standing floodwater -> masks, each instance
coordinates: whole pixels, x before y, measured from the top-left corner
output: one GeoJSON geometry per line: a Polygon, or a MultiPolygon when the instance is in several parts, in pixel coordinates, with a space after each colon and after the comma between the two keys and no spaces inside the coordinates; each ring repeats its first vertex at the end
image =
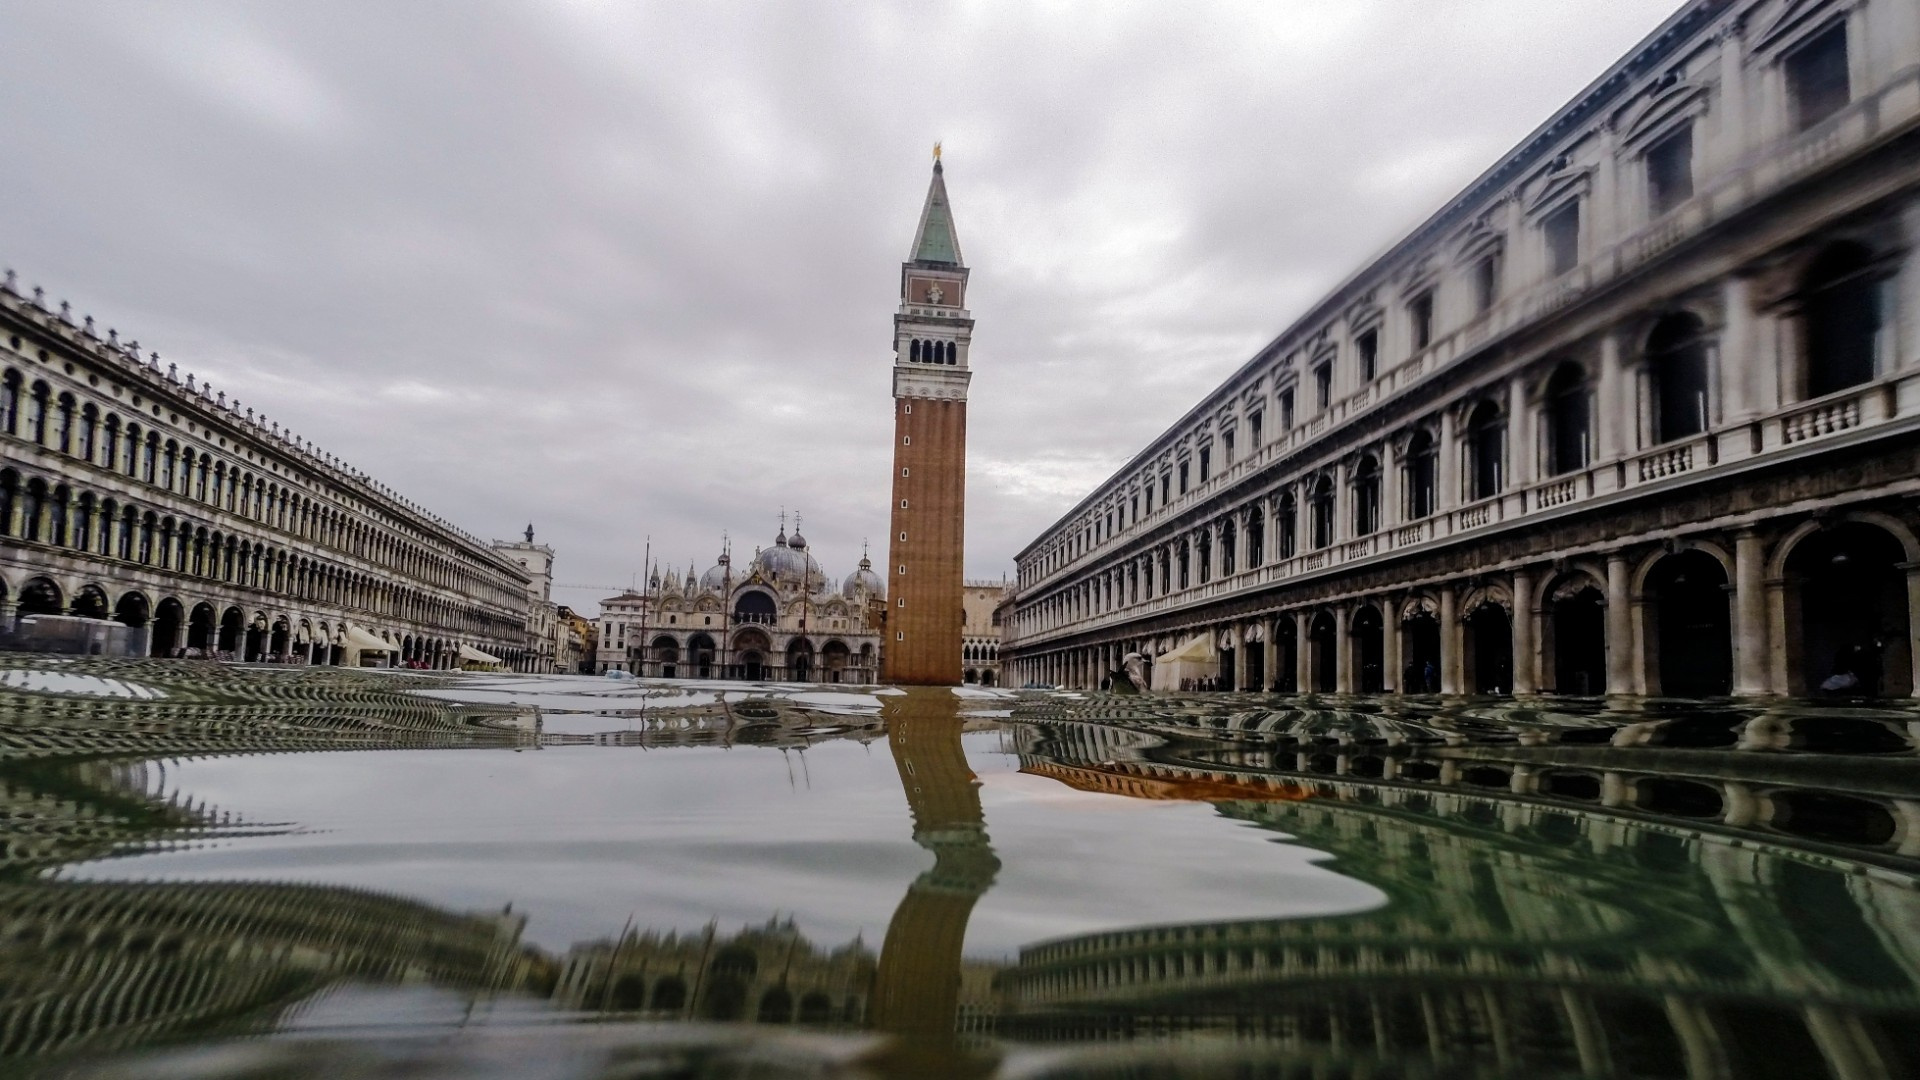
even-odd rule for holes
{"type": "Polygon", "coordinates": [[[0,1066],[51,1076],[1128,1075],[1858,1077],[1920,1074],[1920,766],[1910,710],[1657,701],[1618,710],[1603,702],[1235,696],[1125,697],[422,675],[0,658],[0,1066]]]}

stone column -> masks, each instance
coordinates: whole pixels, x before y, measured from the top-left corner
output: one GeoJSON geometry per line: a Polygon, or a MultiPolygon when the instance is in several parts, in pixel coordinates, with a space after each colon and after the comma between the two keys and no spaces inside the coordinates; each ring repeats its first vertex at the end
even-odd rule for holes
{"type": "Polygon", "coordinates": [[[1536,611],[1532,574],[1523,568],[1513,572],[1512,677],[1512,687],[1514,695],[1531,694],[1538,691],[1535,641],[1536,611]]]}
{"type": "MultiPolygon", "coordinates": [[[[1720,335],[1716,356],[1724,419],[1729,423],[1744,423],[1756,413],[1756,393],[1752,380],[1758,367],[1754,354],[1754,314],[1751,299],[1751,280],[1737,271],[1726,276],[1721,284],[1725,325],[1720,335]]],[[[1743,449],[1748,445],[1743,437],[1732,442],[1743,449]]]]}
{"type": "Polygon", "coordinates": [[[1246,626],[1236,625],[1232,631],[1236,637],[1234,655],[1235,653],[1234,689],[1244,692],[1249,689],[1247,683],[1249,672],[1248,655],[1255,644],[1246,640],[1246,626]]]}
{"type": "Polygon", "coordinates": [[[1353,693],[1355,685],[1354,670],[1355,653],[1349,636],[1350,611],[1346,604],[1334,607],[1335,691],[1341,693],[1353,693]]]}
{"type": "Polygon", "coordinates": [[[1735,533],[1734,642],[1734,693],[1738,695],[1762,695],[1769,692],[1768,661],[1769,652],[1767,608],[1764,581],[1764,543],[1756,529],[1746,528],[1735,533]]]}
{"type": "Polygon", "coordinates": [[[1294,612],[1296,635],[1296,693],[1306,693],[1312,691],[1312,675],[1311,652],[1308,640],[1311,612],[1305,609],[1294,612]]]}
{"type": "Polygon", "coordinates": [[[1920,697],[1920,563],[1900,564],[1905,572],[1909,634],[1908,650],[1910,659],[1910,696],[1920,697]]]}
{"type": "Polygon", "coordinates": [[[1606,654],[1607,658],[1606,691],[1610,694],[1636,693],[1643,689],[1636,675],[1636,652],[1631,617],[1629,566],[1624,552],[1614,551],[1607,555],[1606,654]]]}
{"type": "Polygon", "coordinates": [[[1263,687],[1257,688],[1263,691],[1278,681],[1278,650],[1277,645],[1279,620],[1263,622],[1263,641],[1260,646],[1263,650],[1263,687]]]}
{"type": "Polygon", "coordinates": [[[1398,617],[1398,601],[1390,597],[1379,601],[1382,615],[1382,689],[1387,692],[1394,692],[1401,689],[1401,651],[1400,628],[1398,617]]]}
{"type": "Polygon", "coordinates": [[[1458,694],[1462,692],[1463,644],[1458,614],[1458,599],[1455,586],[1448,584],[1439,587],[1440,658],[1441,692],[1445,694],[1458,694]]]}
{"type": "Polygon", "coordinates": [[[1618,332],[1610,331],[1600,335],[1600,345],[1595,457],[1595,461],[1608,461],[1623,455],[1632,443],[1628,437],[1630,418],[1624,399],[1624,390],[1627,384],[1626,374],[1623,368],[1618,332]]]}

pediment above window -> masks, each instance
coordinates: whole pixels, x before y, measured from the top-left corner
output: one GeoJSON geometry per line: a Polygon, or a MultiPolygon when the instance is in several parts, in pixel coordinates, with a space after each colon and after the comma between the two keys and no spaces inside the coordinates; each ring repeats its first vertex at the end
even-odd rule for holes
{"type": "Polygon", "coordinates": [[[1708,86],[1674,79],[1666,80],[1642,101],[1624,111],[1620,125],[1622,147],[1639,149],[1661,138],[1686,121],[1705,113],[1710,98],[1708,86]]]}
{"type": "Polygon", "coordinates": [[[1584,197],[1591,191],[1593,171],[1592,167],[1574,168],[1569,166],[1551,174],[1543,181],[1538,192],[1528,201],[1528,213],[1533,216],[1543,216],[1567,202],[1584,197]]]}
{"type": "Polygon", "coordinates": [[[1799,39],[1829,16],[1845,12],[1854,7],[1857,0],[1791,0],[1775,18],[1752,38],[1755,52],[1771,51],[1789,44],[1799,39]]]}

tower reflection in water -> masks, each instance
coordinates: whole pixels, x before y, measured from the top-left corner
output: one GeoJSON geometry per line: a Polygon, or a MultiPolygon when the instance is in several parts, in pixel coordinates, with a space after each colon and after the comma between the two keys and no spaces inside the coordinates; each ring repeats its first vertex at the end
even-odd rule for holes
{"type": "MultiPolygon", "coordinates": [[[[1028,945],[1014,958],[964,957],[967,919],[1001,872],[960,738],[966,721],[949,694],[888,696],[883,728],[919,843],[935,861],[906,888],[877,956],[860,941],[820,948],[788,920],[734,933],[637,930],[554,957],[521,943],[519,915],[460,916],[399,898],[311,886],[228,884],[123,885],[34,880],[32,871],[180,829],[205,815],[142,801],[141,764],[93,763],[7,773],[0,915],[0,1054],[131,1047],[273,1028],[339,981],[431,983],[476,995],[521,992],[599,1017],[759,1021],[736,1037],[794,1026],[898,1036],[880,1071],[907,1076],[936,1062],[989,1067],[972,1035],[995,1035],[1007,1046],[1126,1042],[1132,1061],[1203,1076],[1226,1060],[1298,1063],[1314,1072],[1384,1075],[1787,1077],[1920,1075],[1920,904],[1913,749],[1905,715],[1745,713],[1555,717],[1518,710],[1382,715],[1326,709],[1224,711],[1219,704],[1034,701],[1000,729],[1021,768],[1083,789],[1210,802],[1219,814],[1334,855],[1334,869],[1387,891],[1386,907],[1352,916],[1139,926],[1028,945]],[[1858,754],[1835,731],[1865,724],[1858,754]]],[[[782,731],[817,730],[817,719],[778,708],[782,731]]]]}

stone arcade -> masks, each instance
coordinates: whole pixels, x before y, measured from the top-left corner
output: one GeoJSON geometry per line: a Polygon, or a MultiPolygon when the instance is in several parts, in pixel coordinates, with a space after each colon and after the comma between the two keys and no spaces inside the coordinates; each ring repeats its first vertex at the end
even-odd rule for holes
{"type": "Polygon", "coordinates": [[[414,662],[448,668],[466,661],[519,663],[527,642],[528,574],[492,548],[193,378],[93,326],[18,290],[10,272],[0,288],[0,602],[0,617],[72,613],[148,629],[150,653],[340,664],[414,662]]]}
{"type": "Polygon", "coordinates": [[[1909,695],[1920,689],[1912,612],[1920,591],[1920,272],[1912,252],[1920,236],[1920,3],[1796,0],[1694,0],[1413,233],[1328,295],[1018,555],[1017,596],[1002,655],[1010,680],[1092,687],[1130,651],[1192,665],[1226,687],[1350,691],[1909,695]]]}

